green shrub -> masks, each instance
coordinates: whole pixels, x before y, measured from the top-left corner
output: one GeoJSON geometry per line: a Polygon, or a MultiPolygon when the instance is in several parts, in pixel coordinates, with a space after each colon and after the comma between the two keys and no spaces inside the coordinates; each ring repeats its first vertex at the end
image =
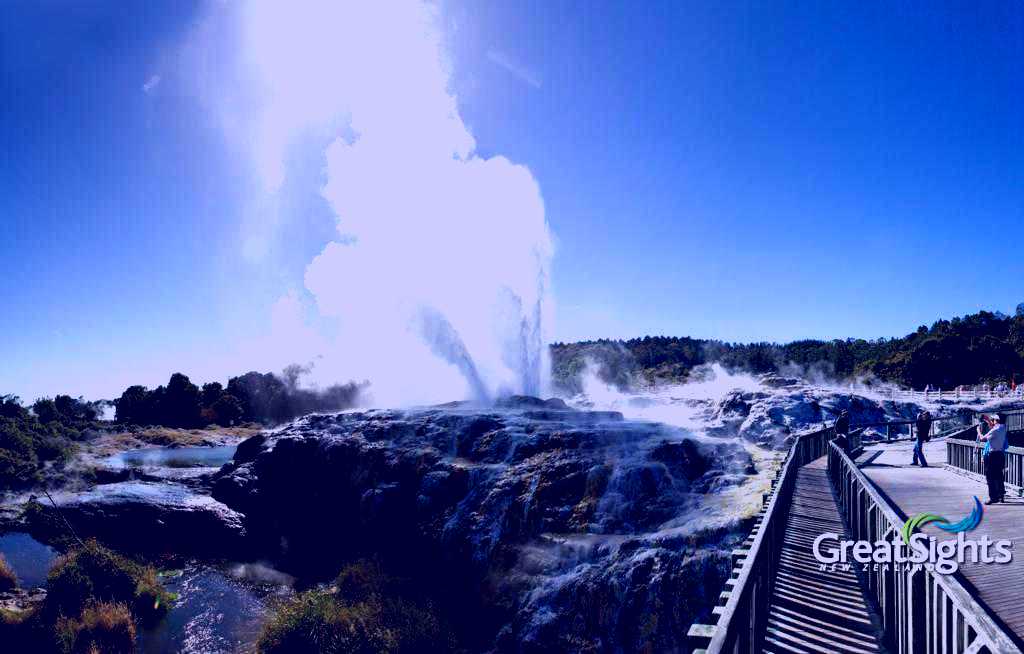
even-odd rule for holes
{"type": "Polygon", "coordinates": [[[382,594],[387,591],[387,586],[391,580],[385,575],[379,563],[373,560],[361,560],[345,567],[338,575],[335,582],[338,592],[338,598],[347,603],[359,603],[374,600],[379,600],[382,594]]]}
{"type": "Polygon", "coordinates": [[[48,575],[46,609],[50,615],[77,616],[94,602],[109,603],[122,603],[130,607],[136,616],[143,620],[149,620],[161,615],[166,611],[173,596],[165,591],[158,583],[155,570],[138,564],[103,547],[94,541],[91,541],[59,558],[48,575]]]}
{"type": "Polygon", "coordinates": [[[18,581],[17,577],[2,554],[0,554],[0,591],[12,590],[18,586],[18,581]]]}
{"type": "Polygon", "coordinates": [[[339,603],[331,592],[325,591],[310,591],[300,595],[283,605],[278,612],[265,627],[259,642],[259,651],[268,654],[340,654],[344,653],[363,654],[394,651],[392,637],[382,626],[374,608],[367,604],[348,606],[339,603]]]}
{"type": "Polygon", "coordinates": [[[73,452],[74,445],[72,441],[80,432],[59,423],[44,424],[13,400],[2,398],[4,411],[0,418],[0,490],[23,488],[39,482],[42,463],[50,461],[60,464],[67,460],[73,452]]]}
{"type": "Polygon", "coordinates": [[[403,591],[400,583],[386,575],[378,563],[373,561],[360,561],[344,568],[336,579],[336,591],[320,590],[306,592],[284,603],[265,627],[257,645],[262,654],[297,653],[305,654],[353,652],[363,654],[446,651],[454,650],[454,640],[426,604],[397,596],[403,591]]]}
{"type": "Polygon", "coordinates": [[[59,650],[64,654],[126,654],[135,651],[136,630],[132,615],[127,605],[120,603],[106,603],[98,602],[86,606],[78,619],[58,618],[54,632],[59,650]]]}

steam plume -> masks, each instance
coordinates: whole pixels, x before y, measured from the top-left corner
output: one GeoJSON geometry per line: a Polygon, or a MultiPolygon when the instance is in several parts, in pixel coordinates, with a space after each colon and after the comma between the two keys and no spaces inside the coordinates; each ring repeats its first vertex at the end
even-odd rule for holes
{"type": "Polygon", "coordinates": [[[475,142],[459,114],[434,6],[413,1],[359,3],[323,1],[292,4],[250,1],[241,8],[241,51],[252,85],[257,115],[251,117],[253,161],[268,194],[278,193],[285,174],[285,151],[302,130],[334,128],[339,135],[326,149],[326,179],[321,192],[337,216],[337,238],[309,263],[303,280],[320,316],[337,322],[336,337],[315,371],[318,377],[370,379],[377,404],[446,400],[467,394],[481,400],[502,391],[540,394],[547,364],[545,343],[552,305],[548,292],[552,244],[537,183],[528,169],[499,156],[486,158],[475,153],[475,142]]]}

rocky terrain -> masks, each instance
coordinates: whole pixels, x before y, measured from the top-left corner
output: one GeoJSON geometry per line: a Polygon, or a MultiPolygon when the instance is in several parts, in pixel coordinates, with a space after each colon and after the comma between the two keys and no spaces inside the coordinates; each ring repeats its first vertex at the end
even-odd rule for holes
{"type": "Polygon", "coordinates": [[[510,650],[634,650],[646,644],[662,652],[682,648],[689,623],[713,604],[728,568],[728,551],[746,529],[737,515],[708,516],[710,496],[744,484],[755,471],[750,453],[736,443],[699,440],[678,429],[659,424],[627,422],[618,413],[574,411],[560,401],[514,398],[488,410],[458,405],[410,411],[374,411],[305,417],[280,430],[245,441],[214,482],[213,497],[245,515],[250,534],[294,569],[311,566],[330,571],[346,559],[370,552],[405,564],[426,583],[439,582],[463,619],[460,628],[476,647],[510,650]]]}
{"type": "MultiPolygon", "coordinates": [[[[117,548],[157,560],[264,561],[309,585],[330,580],[346,563],[371,556],[424,591],[470,651],[685,651],[688,625],[707,617],[729,570],[729,553],[745,536],[772,469],[796,434],[832,421],[845,408],[855,424],[914,417],[921,407],[868,393],[844,392],[780,377],[724,378],[703,387],[695,384],[573,398],[569,402],[514,396],[489,407],[460,403],[418,409],[361,411],[306,416],[275,430],[256,433],[236,447],[214,440],[205,447],[138,448],[122,453],[91,447],[77,463],[76,485],[51,490],[52,499],[21,494],[0,507],[0,519],[51,544],[95,536],[117,548]]],[[[8,601],[27,601],[35,591],[26,589],[8,601]]],[[[964,407],[934,407],[939,412],[954,413],[964,407]]]]}

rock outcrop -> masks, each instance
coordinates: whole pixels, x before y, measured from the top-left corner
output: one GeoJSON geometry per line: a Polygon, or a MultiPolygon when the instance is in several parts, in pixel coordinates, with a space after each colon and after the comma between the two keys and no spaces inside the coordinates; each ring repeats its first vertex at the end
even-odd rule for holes
{"type": "Polygon", "coordinates": [[[56,508],[46,500],[30,503],[28,525],[33,534],[48,542],[66,539],[70,536],[67,522],[79,538],[94,537],[116,548],[153,555],[167,554],[188,555],[242,553],[246,544],[246,534],[242,515],[209,496],[170,482],[124,482],[103,485],[83,493],[58,493],[53,496],[56,508]]]}
{"type": "Polygon", "coordinates": [[[737,443],[696,440],[681,430],[654,423],[628,423],[618,413],[575,411],[556,401],[516,398],[484,411],[458,405],[409,411],[378,411],[309,416],[279,430],[242,442],[233,461],[215,477],[213,496],[246,516],[247,529],[294,568],[315,564],[335,570],[346,558],[373,553],[410,563],[413,574],[432,577],[454,596],[480,648],[518,649],[512,643],[534,643],[525,649],[589,648],[631,650],[642,642],[658,642],[667,649],[684,647],[686,628],[700,610],[709,610],[728,569],[728,551],[744,532],[736,515],[715,515],[703,500],[707,494],[744,483],[752,469],[750,455],[737,443]],[[600,604],[583,607],[589,597],[600,604]]]}
{"type": "Polygon", "coordinates": [[[834,421],[842,410],[848,410],[853,424],[875,423],[890,420],[915,418],[921,407],[913,402],[899,402],[825,388],[794,383],[790,379],[761,391],[732,391],[716,402],[710,402],[705,410],[707,433],[716,436],[739,436],[751,442],[774,449],[787,449],[796,434],[834,421]]]}

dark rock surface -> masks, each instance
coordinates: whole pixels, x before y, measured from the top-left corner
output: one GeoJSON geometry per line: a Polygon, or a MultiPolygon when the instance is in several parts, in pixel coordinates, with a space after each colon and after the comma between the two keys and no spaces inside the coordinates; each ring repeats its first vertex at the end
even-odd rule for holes
{"type": "Polygon", "coordinates": [[[686,432],[659,424],[627,422],[618,413],[574,411],[560,402],[518,397],[486,410],[459,405],[404,411],[377,411],[310,416],[240,444],[234,460],[214,478],[213,497],[245,515],[248,531],[294,569],[317,565],[332,575],[345,560],[370,553],[402,561],[426,583],[439,583],[465,620],[461,627],[473,648],[534,651],[628,651],[653,645],[658,652],[685,648],[685,634],[692,620],[712,605],[728,570],[728,550],[746,534],[736,516],[714,514],[705,496],[745,482],[751,470],[751,456],[736,443],[693,439],[686,432]]]}
{"type": "Polygon", "coordinates": [[[879,397],[873,397],[796,383],[791,380],[775,383],[775,390],[755,391],[734,390],[725,394],[719,401],[709,402],[704,412],[707,423],[704,431],[711,435],[725,437],[739,437],[768,448],[783,450],[788,449],[795,435],[810,429],[833,423],[842,410],[848,410],[853,425],[914,418],[922,407],[914,402],[897,402],[879,397]]]}
{"type": "Polygon", "coordinates": [[[58,493],[53,495],[57,510],[45,499],[34,502],[28,513],[30,530],[42,540],[50,542],[68,537],[66,519],[80,538],[94,537],[116,548],[153,555],[166,554],[217,554],[243,551],[246,536],[242,515],[209,496],[170,482],[142,482],[134,481],[102,485],[83,493],[58,493]]]}

